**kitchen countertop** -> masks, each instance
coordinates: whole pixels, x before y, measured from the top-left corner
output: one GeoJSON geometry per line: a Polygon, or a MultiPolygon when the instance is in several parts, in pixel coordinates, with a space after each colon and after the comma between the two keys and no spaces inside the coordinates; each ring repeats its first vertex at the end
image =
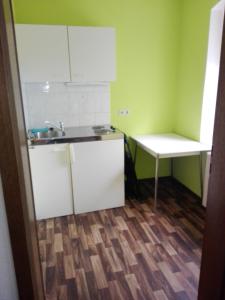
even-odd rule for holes
{"type": "Polygon", "coordinates": [[[101,126],[102,127],[107,130],[104,132],[99,131],[101,130],[94,130],[94,128],[99,128],[100,126],[84,126],[80,127],[66,127],[64,131],[66,135],[59,137],[50,138],[42,139],[35,139],[31,140],[31,145],[44,145],[48,144],[69,143],[83,142],[92,141],[111,140],[118,139],[123,139],[124,137],[123,133],[118,130],[112,130],[111,131],[110,126],[101,126]]]}

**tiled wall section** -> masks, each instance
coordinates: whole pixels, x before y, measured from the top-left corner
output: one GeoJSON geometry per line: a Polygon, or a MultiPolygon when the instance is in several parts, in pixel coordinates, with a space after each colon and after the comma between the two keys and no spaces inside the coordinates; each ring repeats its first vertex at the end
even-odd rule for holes
{"type": "Polygon", "coordinates": [[[46,120],[53,122],[63,121],[66,127],[110,124],[110,88],[109,84],[95,85],[68,85],[61,83],[50,84],[28,83],[23,85],[23,96],[26,125],[27,128],[43,127],[46,120]]]}

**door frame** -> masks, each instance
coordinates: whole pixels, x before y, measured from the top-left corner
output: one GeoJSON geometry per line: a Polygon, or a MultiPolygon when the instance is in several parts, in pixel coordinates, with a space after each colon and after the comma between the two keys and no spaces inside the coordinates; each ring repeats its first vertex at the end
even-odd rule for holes
{"type": "MultiPolygon", "coordinates": [[[[0,0],[0,137],[0,168],[12,249],[19,294],[20,299],[44,299],[41,269],[39,258],[38,242],[30,170],[22,101],[15,41],[14,25],[12,11],[12,5],[10,0],[0,0]]],[[[212,163],[209,185],[207,214],[202,256],[202,260],[198,300],[225,300],[225,241],[224,237],[225,219],[225,172],[223,166],[225,166],[225,25],[224,27],[217,102],[213,144],[212,163]]]]}
{"type": "Polygon", "coordinates": [[[34,207],[32,188],[29,163],[27,142],[22,102],[21,89],[18,68],[18,64],[15,40],[14,24],[12,10],[12,5],[10,0],[1,0],[0,3],[0,170],[7,217],[16,277],[19,296],[21,300],[34,299],[44,299],[38,243],[34,207]]]}
{"type": "Polygon", "coordinates": [[[207,202],[206,219],[206,225],[204,235],[202,254],[202,258],[199,287],[198,300],[216,300],[225,299],[225,236],[224,232],[225,226],[225,23],[224,21],[223,31],[221,56],[219,77],[217,99],[215,119],[213,141],[213,147],[211,157],[211,163],[207,202]]]}

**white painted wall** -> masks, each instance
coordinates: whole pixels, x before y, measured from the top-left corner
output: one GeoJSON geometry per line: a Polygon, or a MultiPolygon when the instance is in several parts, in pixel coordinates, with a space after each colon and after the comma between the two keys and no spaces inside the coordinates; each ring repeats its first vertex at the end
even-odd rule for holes
{"type": "Polygon", "coordinates": [[[15,300],[19,299],[18,294],[16,282],[14,266],[13,262],[11,249],[9,237],[8,227],[6,215],[5,206],[2,189],[1,176],[0,179],[0,300],[15,300]]]}

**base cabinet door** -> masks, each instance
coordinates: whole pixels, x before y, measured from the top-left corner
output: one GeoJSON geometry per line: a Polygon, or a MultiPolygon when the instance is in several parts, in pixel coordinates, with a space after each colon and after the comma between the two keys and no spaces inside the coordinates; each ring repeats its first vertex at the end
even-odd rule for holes
{"type": "Polygon", "coordinates": [[[33,187],[35,206],[37,220],[42,219],[73,214],[73,202],[71,177],[69,145],[66,144],[56,145],[33,146],[29,151],[31,170],[33,187]]]}
{"type": "Polygon", "coordinates": [[[74,200],[74,204],[75,214],[83,213],[116,207],[124,206],[125,202],[124,189],[124,146],[122,138],[122,140],[95,141],[70,144],[71,149],[72,165],[72,177],[74,200]]]}

